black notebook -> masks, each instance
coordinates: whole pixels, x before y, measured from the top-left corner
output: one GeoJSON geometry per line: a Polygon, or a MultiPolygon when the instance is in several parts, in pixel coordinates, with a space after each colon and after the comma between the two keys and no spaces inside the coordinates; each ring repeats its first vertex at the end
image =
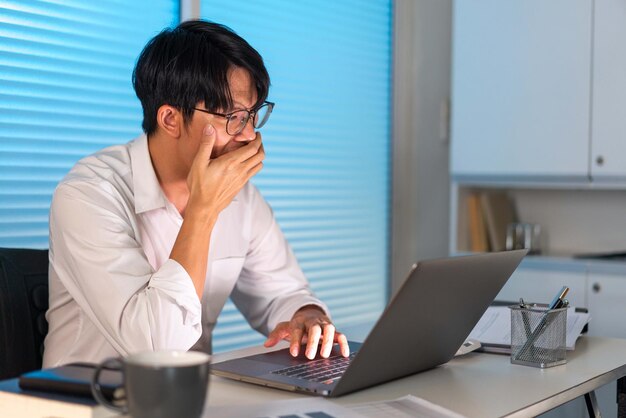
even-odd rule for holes
{"type": "MultiPolygon", "coordinates": [[[[24,390],[31,390],[77,396],[92,398],[91,389],[91,381],[95,371],[96,365],[89,363],[73,363],[68,365],[60,366],[55,368],[43,369],[30,372],[24,374],[19,377],[19,387],[24,390]]],[[[102,388],[103,395],[110,399],[121,397],[120,391],[115,392],[122,387],[122,374],[119,370],[113,369],[105,369],[101,372],[99,380],[102,388]]]]}

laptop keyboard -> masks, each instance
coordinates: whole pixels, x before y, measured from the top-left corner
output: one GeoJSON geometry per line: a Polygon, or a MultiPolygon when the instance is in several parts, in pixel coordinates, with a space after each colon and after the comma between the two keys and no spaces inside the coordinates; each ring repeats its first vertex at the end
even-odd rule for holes
{"type": "Polygon", "coordinates": [[[307,362],[302,364],[273,371],[270,373],[286,376],[293,377],[305,380],[330,384],[342,375],[356,354],[356,352],[352,352],[349,357],[337,356],[330,357],[326,359],[320,359],[307,362]]]}

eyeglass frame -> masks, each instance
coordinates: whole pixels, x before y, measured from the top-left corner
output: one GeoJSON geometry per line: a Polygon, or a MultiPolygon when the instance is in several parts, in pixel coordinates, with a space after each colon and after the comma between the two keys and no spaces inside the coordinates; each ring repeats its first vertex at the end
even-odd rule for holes
{"type": "Polygon", "coordinates": [[[231,136],[237,135],[243,131],[248,123],[252,118],[253,123],[252,124],[255,129],[259,129],[264,126],[272,112],[275,105],[275,102],[264,101],[262,104],[254,109],[239,109],[232,112],[226,113],[213,112],[205,109],[196,108],[194,107],[193,109],[201,112],[213,115],[222,117],[227,119],[226,126],[226,132],[231,136]],[[228,130],[228,126],[231,120],[230,117],[235,114],[243,111],[247,112],[247,117],[244,123],[241,124],[241,128],[235,133],[230,133],[228,130]],[[254,119],[258,111],[265,106],[269,106],[267,117],[261,126],[254,126],[254,119]]]}

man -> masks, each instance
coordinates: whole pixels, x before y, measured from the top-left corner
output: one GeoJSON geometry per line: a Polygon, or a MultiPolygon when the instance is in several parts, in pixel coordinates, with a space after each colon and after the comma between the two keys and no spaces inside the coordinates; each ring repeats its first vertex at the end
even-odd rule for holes
{"type": "Polygon", "coordinates": [[[246,41],[224,26],[204,21],[188,21],[171,30],[165,30],[148,43],[138,59],[133,75],[134,88],[143,108],[143,135],[125,145],[109,147],[78,162],[55,190],[50,213],[50,307],[47,313],[49,332],[45,342],[44,368],[77,361],[97,362],[109,356],[123,355],[143,350],[174,349],[211,351],[211,336],[217,317],[229,295],[253,327],[268,336],[265,345],[269,347],[284,339],[289,340],[291,355],[298,355],[304,342],[306,357],[313,358],[320,343],[320,355],[328,358],[333,342],[339,343],[343,356],[350,355],[345,336],[335,330],[323,304],[312,293],[266,202],[249,180],[261,170],[264,156],[261,134],[255,131],[267,121],[274,105],[266,101],[270,80],[261,56],[246,41]]]}

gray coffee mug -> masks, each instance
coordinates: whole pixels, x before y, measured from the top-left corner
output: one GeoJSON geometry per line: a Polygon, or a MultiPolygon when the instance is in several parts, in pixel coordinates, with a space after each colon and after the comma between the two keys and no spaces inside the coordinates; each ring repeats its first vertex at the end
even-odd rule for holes
{"type": "Polygon", "coordinates": [[[129,414],[134,418],[169,418],[173,417],[188,418],[197,418],[201,416],[206,399],[209,377],[210,356],[204,353],[192,351],[154,351],[134,354],[124,358],[109,358],[98,365],[93,377],[91,387],[94,398],[101,404],[119,413],[129,414]],[[113,403],[103,396],[99,381],[99,377],[103,368],[119,368],[123,374],[123,386],[125,394],[125,404],[120,406],[113,403]]]}

